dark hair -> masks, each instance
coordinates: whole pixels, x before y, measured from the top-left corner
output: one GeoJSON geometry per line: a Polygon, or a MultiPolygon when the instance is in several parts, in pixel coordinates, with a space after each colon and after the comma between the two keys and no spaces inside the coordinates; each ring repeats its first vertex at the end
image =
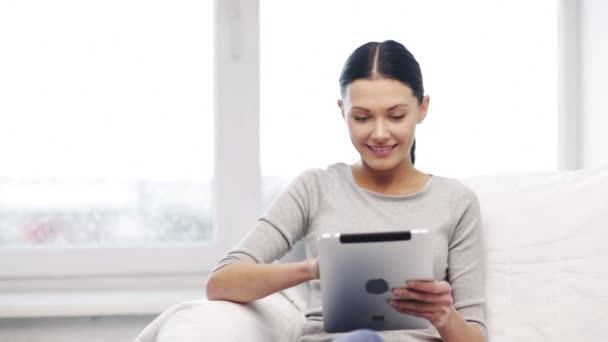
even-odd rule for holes
{"type": "MultiPolygon", "coordinates": [[[[370,79],[378,76],[393,79],[401,82],[412,89],[413,94],[417,99],[419,103],[423,101],[424,91],[423,82],[421,70],[419,64],[416,60],[411,52],[401,44],[392,40],[388,40],[383,42],[369,42],[357,48],[347,59],[340,75],[340,90],[343,97],[349,84],[359,79],[370,79]]],[[[410,153],[412,164],[415,162],[415,154],[416,140],[414,139],[410,153]]]]}

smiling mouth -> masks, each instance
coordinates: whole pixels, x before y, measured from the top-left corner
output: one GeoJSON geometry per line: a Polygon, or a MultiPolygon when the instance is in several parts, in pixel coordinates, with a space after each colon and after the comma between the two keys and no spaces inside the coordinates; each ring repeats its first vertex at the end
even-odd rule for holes
{"type": "Polygon", "coordinates": [[[368,148],[375,152],[387,152],[395,148],[398,144],[394,144],[396,145],[384,146],[379,147],[375,147],[368,145],[366,145],[368,148]]]}

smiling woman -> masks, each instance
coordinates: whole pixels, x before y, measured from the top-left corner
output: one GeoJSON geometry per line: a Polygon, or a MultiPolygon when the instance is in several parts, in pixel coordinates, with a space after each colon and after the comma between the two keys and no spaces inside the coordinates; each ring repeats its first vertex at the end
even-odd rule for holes
{"type": "Polygon", "coordinates": [[[366,177],[371,169],[384,172],[389,177],[397,175],[398,179],[384,179],[383,183],[393,183],[394,189],[375,189],[392,192],[411,188],[411,184],[425,184],[429,177],[417,171],[412,167],[415,161],[415,136],[416,126],[422,123],[428,113],[429,97],[424,95],[424,90],[421,71],[418,63],[410,52],[394,41],[386,41],[381,44],[375,43],[368,43],[355,50],[346,62],[340,80],[340,90],[342,99],[338,100],[338,105],[346,122],[352,144],[361,156],[361,162],[353,169],[353,173],[358,182],[366,187],[377,187],[377,184],[366,177]],[[402,168],[404,172],[393,173],[395,168],[402,168]]]}
{"type": "MultiPolygon", "coordinates": [[[[338,103],[348,127],[350,138],[360,157],[359,161],[351,165],[340,163],[304,171],[279,195],[246,235],[217,265],[209,277],[207,293],[209,299],[248,303],[302,283],[308,283],[311,292],[301,341],[363,341],[358,332],[341,336],[328,333],[336,331],[325,325],[325,307],[321,307],[321,297],[319,253],[319,237],[330,234],[383,232],[394,232],[413,227],[423,227],[432,233],[432,245],[433,281],[412,278],[407,284],[391,284],[396,290],[385,304],[402,314],[427,319],[432,325],[428,329],[384,331],[378,334],[366,333],[375,339],[424,341],[440,338],[446,341],[484,341],[486,336],[480,211],[476,195],[457,180],[427,174],[414,167],[410,153],[414,138],[416,125],[422,123],[428,110],[429,100],[424,94],[421,71],[415,58],[403,45],[394,41],[369,42],[356,49],[347,60],[340,76],[341,96],[338,103]],[[292,263],[274,264],[301,239],[306,245],[306,260],[292,263]]],[[[372,328],[368,320],[348,329],[372,328]]],[[[345,267],[366,267],[359,263],[345,267]]],[[[395,274],[404,273],[395,268],[395,274]]]]}
{"type": "MultiPolygon", "coordinates": [[[[386,178],[391,177],[389,172],[402,165],[403,161],[412,167],[414,163],[414,145],[416,125],[421,124],[426,115],[428,106],[428,97],[424,97],[422,103],[419,104],[410,87],[399,81],[377,75],[369,79],[362,79],[352,82],[345,93],[344,100],[339,100],[338,103],[345,117],[352,144],[362,157],[362,162],[353,170],[353,174],[360,184],[366,184],[368,188],[374,186],[374,182],[370,182],[366,176],[370,168],[380,171],[386,171],[386,178]]],[[[405,189],[409,189],[414,179],[418,183],[425,183],[429,176],[414,172],[400,172],[399,179],[385,179],[384,184],[396,181],[401,185],[389,191],[399,193],[405,189]]],[[[409,171],[409,167],[403,170],[409,171]]]]}
{"type": "Polygon", "coordinates": [[[389,79],[383,79],[377,75],[377,79],[367,80],[357,80],[350,85],[349,93],[358,99],[358,103],[353,103],[350,95],[345,97],[344,102],[339,100],[339,106],[347,123],[352,142],[359,153],[363,152],[362,145],[379,156],[387,157],[393,152],[399,154],[405,151],[409,153],[414,141],[415,133],[415,126],[423,121],[426,115],[428,106],[428,96],[420,106],[413,95],[412,90],[401,82],[389,79]],[[393,136],[396,141],[390,139],[393,132],[404,132],[399,136],[393,136]],[[409,100],[405,104],[404,97],[409,100]]]}
{"type": "MultiPolygon", "coordinates": [[[[418,104],[418,100],[413,96],[411,88],[396,80],[376,76],[375,78],[354,81],[349,87],[348,94],[343,101],[339,99],[338,104],[347,123],[352,142],[358,152],[364,154],[371,151],[379,157],[389,157],[393,151],[395,156],[400,156],[404,153],[409,153],[414,142],[416,125],[421,123],[426,116],[428,105],[428,97],[425,97],[422,103],[418,104]],[[353,102],[353,98],[357,98],[357,102],[353,102]]],[[[385,168],[392,167],[388,163],[385,168]]],[[[382,162],[387,163],[386,158],[382,162]]]]}

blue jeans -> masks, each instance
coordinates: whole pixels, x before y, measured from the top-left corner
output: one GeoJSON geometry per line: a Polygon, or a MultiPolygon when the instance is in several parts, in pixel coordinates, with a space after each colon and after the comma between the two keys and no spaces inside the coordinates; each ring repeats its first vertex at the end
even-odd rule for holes
{"type": "Polygon", "coordinates": [[[383,338],[371,330],[361,329],[360,330],[356,330],[349,333],[345,335],[339,337],[332,342],[384,342],[383,338]]]}

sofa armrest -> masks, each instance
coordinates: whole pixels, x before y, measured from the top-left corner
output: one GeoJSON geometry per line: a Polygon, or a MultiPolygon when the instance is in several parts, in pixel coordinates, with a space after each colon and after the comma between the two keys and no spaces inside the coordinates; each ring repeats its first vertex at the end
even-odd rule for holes
{"type": "Polygon", "coordinates": [[[302,332],[302,327],[305,321],[304,314],[300,311],[280,292],[247,304],[241,304],[225,301],[210,301],[206,300],[180,303],[167,310],[146,327],[135,340],[135,342],[170,342],[219,341],[231,342],[236,341],[293,341],[298,339],[302,332]]]}

